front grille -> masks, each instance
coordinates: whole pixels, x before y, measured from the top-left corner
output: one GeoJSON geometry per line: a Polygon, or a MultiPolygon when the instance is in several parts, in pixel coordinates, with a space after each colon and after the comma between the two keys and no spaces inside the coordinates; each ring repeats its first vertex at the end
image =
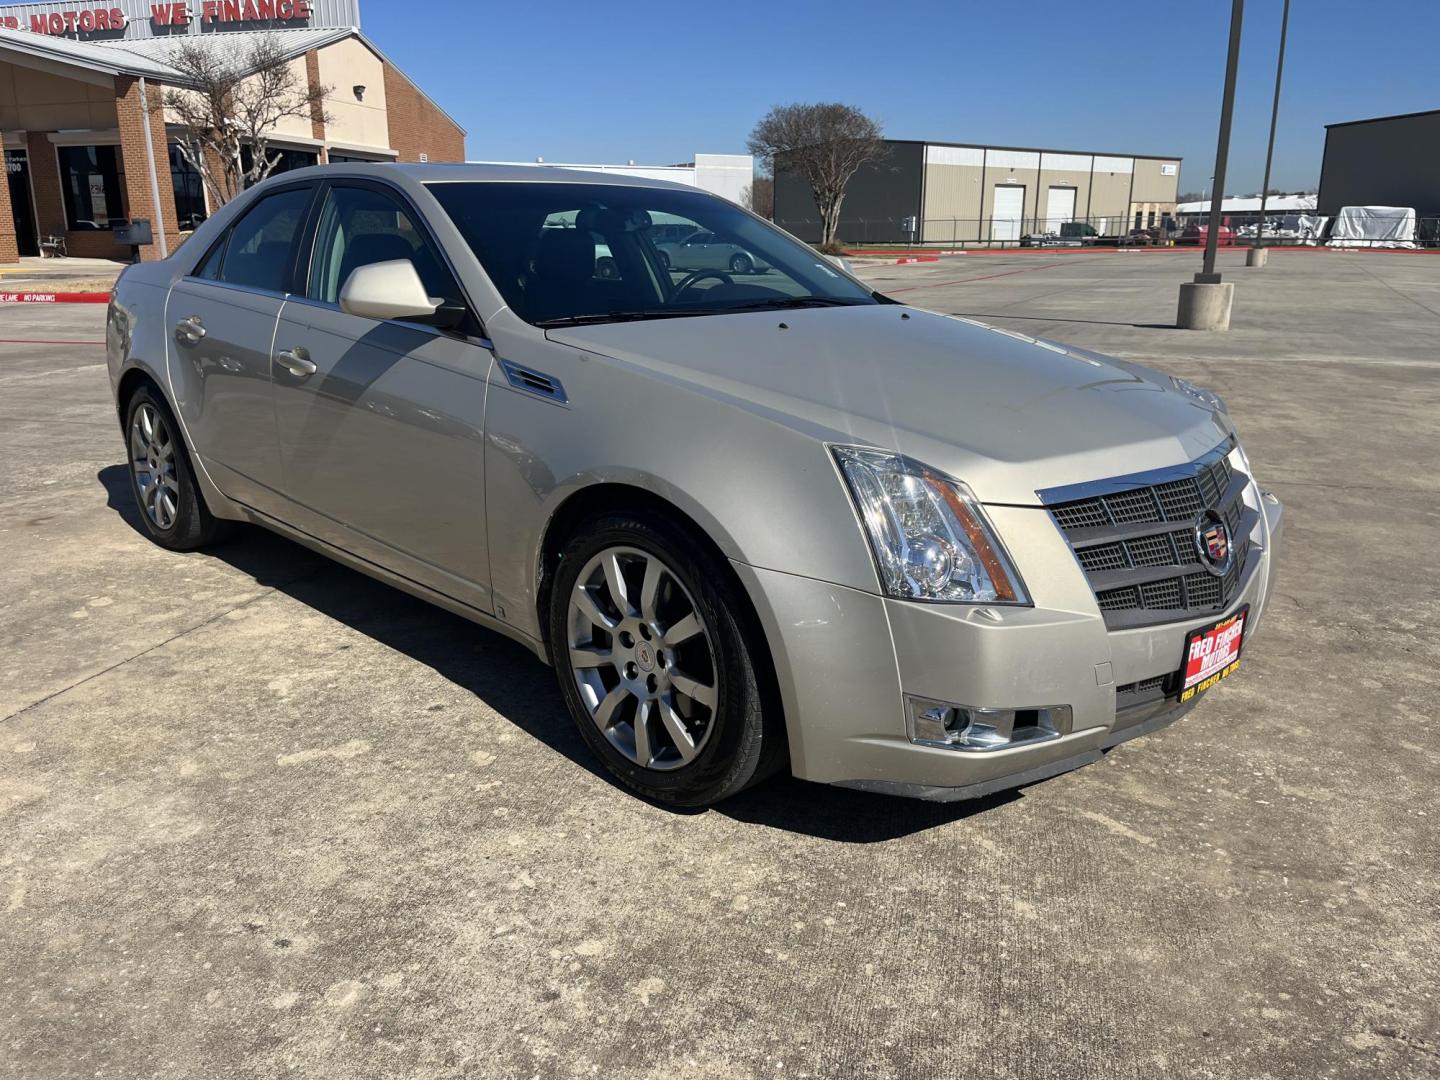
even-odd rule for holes
{"type": "Polygon", "coordinates": [[[1171,676],[1161,675],[1116,687],[1116,706],[1117,712],[1163,699],[1167,696],[1167,682],[1171,681],[1171,676]]]}
{"type": "Polygon", "coordinates": [[[1177,621],[1225,609],[1238,592],[1250,551],[1250,534],[1259,516],[1244,505],[1243,494],[1250,480],[1232,467],[1228,456],[1234,442],[1229,441],[1185,466],[1038,493],[1070,544],[1093,589],[1108,628],[1115,629],[1177,621]],[[1215,575],[1201,555],[1196,538],[1196,522],[1204,511],[1215,511],[1227,525],[1234,554],[1231,567],[1224,576],[1215,575]]]}

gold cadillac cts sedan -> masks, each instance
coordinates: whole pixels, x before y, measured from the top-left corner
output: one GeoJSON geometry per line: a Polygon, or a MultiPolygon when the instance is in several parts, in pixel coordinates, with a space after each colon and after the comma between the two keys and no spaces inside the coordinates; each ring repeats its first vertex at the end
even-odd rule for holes
{"type": "Polygon", "coordinates": [[[1215,394],[1135,364],[898,304],[739,206],[693,189],[616,176],[496,167],[359,165],[307,168],[270,179],[224,207],[168,260],[131,267],[119,279],[107,322],[108,363],[137,501],[152,539],[177,551],[213,544],[237,520],[260,524],[525,644],[556,669],[561,694],[588,745],[618,779],[646,797],[679,805],[712,804],[783,768],[809,780],[938,800],[970,798],[1066,771],[1184,714],[1238,667],[1270,597],[1283,508],[1257,484],[1223,403],[1215,394]],[[681,268],[656,243],[660,231],[694,230],[751,255],[745,267],[681,268]]]}

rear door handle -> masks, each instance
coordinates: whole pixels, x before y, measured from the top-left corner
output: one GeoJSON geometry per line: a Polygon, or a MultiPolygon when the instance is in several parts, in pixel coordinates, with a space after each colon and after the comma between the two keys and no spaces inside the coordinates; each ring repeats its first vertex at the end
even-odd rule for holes
{"type": "Polygon", "coordinates": [[[289,370],[292,375],[303,378],[315,373],[317,369],[317,365],[309,359],[307,351],[302,347],[297,347],[291,349],[283,350],[276,354],[275,360],[289,370]]]}
{"type": "Polygon", "coordinates": [[[175,328],[176,340],[181,344],[195,344],[205,337],[207,332],[199,316],[193,315],[177,323],[175,328]]]}

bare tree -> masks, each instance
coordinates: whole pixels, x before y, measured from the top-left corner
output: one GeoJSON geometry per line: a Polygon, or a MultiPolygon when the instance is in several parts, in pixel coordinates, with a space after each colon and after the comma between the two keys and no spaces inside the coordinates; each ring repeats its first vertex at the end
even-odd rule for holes
{"type": "Polygon", "coordinates": [[[835,243],[840,213],[848,182],[862,165],[883,158],[887,152],[879,123],[852,106],[836,103],[776,105],[756,126],[747,142],[751,152],[764,160],[772,173],[778,165],[797,173],[809,183],[822,224],[822,246],[835,243]]]}
{"type": "Polygon", "coordinates": [[[243,46],[229,51],[207,48],[187,38],[166,60],[179,74],[179,87],[167,90],[164,99],[169,121],[181,128],[177,142],[180,154],[201,177],[216,207],[268,177],[282,157],[270,152],[270,140],[281,120],[292,118],[326,121],[323,102],[330,88],[311,85],[292,64],[278,38],[259,34],[243,46]]]}
{"type": "Polygon", "coordinates": [[[774,204],[774,179],[769,176],[760,176],[755,178],[744,194],[744,205],[754,213],[768,220],[773,220],[774,204]]]}

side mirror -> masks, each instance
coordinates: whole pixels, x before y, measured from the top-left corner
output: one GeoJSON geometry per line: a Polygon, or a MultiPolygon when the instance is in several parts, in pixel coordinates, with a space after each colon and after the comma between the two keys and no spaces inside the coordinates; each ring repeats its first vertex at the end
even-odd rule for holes
{"type": "MultiPolygon", "coordinates": [[[[339,298],[340,309],[347,313],[374,319],[408,319],[433,322],[440,312],[450,313],[451,307],[442,299],[429,296],[412,262],[406,258],[359,266],[352,272],[342,287],[339,298]]],[[[443,321],[449,326],[452,320],[447,317],[443,321]]]]}

